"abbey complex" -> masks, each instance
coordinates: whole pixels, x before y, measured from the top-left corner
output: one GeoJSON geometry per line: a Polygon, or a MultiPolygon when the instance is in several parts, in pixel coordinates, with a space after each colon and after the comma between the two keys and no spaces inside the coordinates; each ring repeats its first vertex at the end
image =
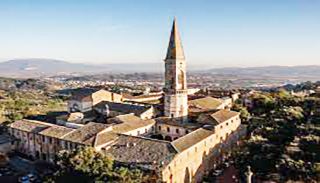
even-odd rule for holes
{"type": "Polygon", "coordinates": [[[62,150],[70,150],[82,146],[91,146],[98,152],[110,154],[113,159],[126,165],[148,171],[160,176],[163,182],[171,183],[194,182],[201,182],[203,176],[213,169],[217,163],[228,156],[233,147],[237,145],[244,132],[239,113],[230,110],[237,96],[226,98],[217,98],[207,97],[188,99],[192,89],[187,88],[187,78],[186,61],[176,20],[174,20],[171,33],[166,57],[164,61],[165,69],[165,81],[163,92],[136,97],[131,97],[105,90],[84,89],[74,95],[68,102],[68,114],[58,116],[55,123],[30,120],[19,120],[9,124],[8,131],[16,140],[11,147],[15,150],[30,156],[35,159],[40,159],[54,163],[58,152],[62,150]],[[156,104],[148,103],[144,101],[160,99],[162,103],[156,104]]]}

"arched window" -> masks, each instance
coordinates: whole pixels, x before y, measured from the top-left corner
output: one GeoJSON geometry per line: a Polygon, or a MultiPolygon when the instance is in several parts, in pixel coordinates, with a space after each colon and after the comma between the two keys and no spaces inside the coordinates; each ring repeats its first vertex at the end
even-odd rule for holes
{"type": "Polygon", "coordinates": [[[75,103],[76,104],[73,104],[71,108],[71,112],[76,112],[80,111],[80,109],[79,105],[75,103]]]}

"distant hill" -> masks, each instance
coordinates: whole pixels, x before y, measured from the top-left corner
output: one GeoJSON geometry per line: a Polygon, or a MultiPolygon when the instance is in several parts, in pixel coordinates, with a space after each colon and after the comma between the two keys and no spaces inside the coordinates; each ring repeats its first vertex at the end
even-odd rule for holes
{"type": "MultiPolygon", "coordinates": [[[[90,74],[113,73],[132,73],[136,72],[159,73],[164,73],[164,63],[150,63],[114,64],[103,64],[97,65],[76,63],[72,63],[64,61],[49,59],[18,59],[4,62],[0,62],[0,77],[29,78],[58,75],[75,74],[90,74]]],[[[272,66],[262,67],[240,68],[225,68],[207,69],[207,66],[201,66],[187,65],[189,72],[197,71],[203,73],[225,75],[248,76],[283,77],[320,77],[320,66],[296,66],[292,67],[286,66],[272,66]]]]}
{"type": "Polygon", "coordinates": [[[64,74],[90,74],[90,73],[94,74],[108,72],[159,72],[162,66],[161,63],[157,64],[110,64],[92,65],[88,64],[72,63],[64,61],[49,59],[18,59],[16,60],[12,60],[4,62],[0,62],[0,76],[5,77],[18,77],[28,78],[44,76],[48,76],[64,74]]]}

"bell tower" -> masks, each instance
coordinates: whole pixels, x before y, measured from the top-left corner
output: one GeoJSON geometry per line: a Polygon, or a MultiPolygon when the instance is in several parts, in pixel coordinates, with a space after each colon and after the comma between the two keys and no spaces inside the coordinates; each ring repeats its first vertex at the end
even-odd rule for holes
{"type": "Polygon", "coordinates": [[[164,112],[165,116],[172,118],[181,117],[187,117],[188,113],[188,98],[187,93],[186,70],[186,65],[184,53],[180,37],[178,30],[176,18],[174,18],[169,44],[166,57],[164,61],[165,61],[165,81],[164,94],[165,92],[164,101],[164,112]]]}

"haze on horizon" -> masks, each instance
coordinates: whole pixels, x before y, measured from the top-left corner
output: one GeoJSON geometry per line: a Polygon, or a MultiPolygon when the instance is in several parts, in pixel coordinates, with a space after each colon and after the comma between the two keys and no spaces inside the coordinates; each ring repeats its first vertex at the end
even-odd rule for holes
{"type": "Polygon", "coordinates": [[[320,59],[320,10],[320,1],[314,0],[303,1],[299,0],[228,0],[224,1],[216,0],[203,0],[195,1],[169,0],[155,1],[139,0],[135,1],[125,0],[121,1],[111,0],[107,1],[99,0],[67,0],[44,1],[38,0],[12,0],[8,1],[0,1],[0,61],[21,58],[47,58],[79,63],[101,64],[106,63],[162,63],[166,53],[173,16],[177,16],[179,29],[188,65],[207,65],[211,67],[249,67],[275,65],[320,65],[320,59]]]}

